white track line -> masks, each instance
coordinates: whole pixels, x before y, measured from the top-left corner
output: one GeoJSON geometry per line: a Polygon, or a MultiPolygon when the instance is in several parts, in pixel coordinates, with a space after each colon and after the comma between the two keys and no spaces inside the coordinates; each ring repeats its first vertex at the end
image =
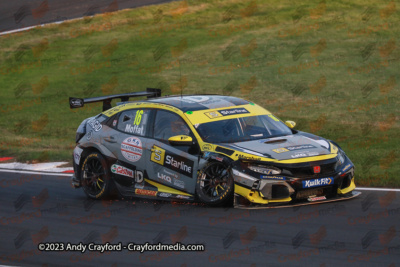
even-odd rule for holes
{"type": "MultiPolygon", "coordinates": [[[[30,26],[28,27],[17,29],[4,32],[0,32],[0,36],[4,35],[11,34],[15,33],[29,30],[34,28],[47,26],[48,25],[52,25],[52,24],[56,25],[60,24],[64,22],[68,22],[76,20],[80,20],[84,18],[83,17],[79,17],[79,18],[66,19],[66,20],[59,21],[42,24],[30,26]]],[[[94,17],[94,15],[92,16],[88,16],[86,17],[90,18],[94,17]]]]}
{"type": "Polygon", "coordinates": [[[16,173],[25,174],[35,174],[42,175],[59,176],[68,176],[70,177],[74,174],[70,173],[62,173],[48,172],[34,171],[16,170],[4,169],[0,169],[0,172],[16,173]]]}
{"type": "Polygon", "coordinates": [[[356,190],[360,190],[375,191],[391,191],[400,192],[400,189],[383,188],[376,188],[360,187],[356,187],[355,191],[356,190]]]}

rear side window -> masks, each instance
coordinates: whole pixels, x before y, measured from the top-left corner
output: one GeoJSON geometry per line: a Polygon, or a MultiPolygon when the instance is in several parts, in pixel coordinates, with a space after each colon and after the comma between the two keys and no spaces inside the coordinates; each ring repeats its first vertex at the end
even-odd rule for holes
{"type": "Polygon", "coordinates": [[[146,131],[148,122],[149,120],[150,110],[148,109],[131,109],[133,110],[128,110],[121,113],[118,120],[118,124],[117,129],[126,133],[135,135],[144,136],[146,135],[146,131]]]}

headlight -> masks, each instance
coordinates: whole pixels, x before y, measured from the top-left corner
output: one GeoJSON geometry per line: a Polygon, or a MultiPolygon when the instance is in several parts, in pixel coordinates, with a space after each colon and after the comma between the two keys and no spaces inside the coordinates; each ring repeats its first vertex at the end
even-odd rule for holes
{"type": "Polygon", "coordinates": [[[344,162],[345,160],[345,159],[342,151],[340,149],[338,155],[338,160],[341,166],[344,162]]]}
{"type": "Polygon", "coordinates": [[[250,165],[249,165],[248,168],[253,171],[259,173],[269,175],[273,174],[274,175],[280,174],[281,172],[281,170],[275,167],[269,166],[250,165]]]}

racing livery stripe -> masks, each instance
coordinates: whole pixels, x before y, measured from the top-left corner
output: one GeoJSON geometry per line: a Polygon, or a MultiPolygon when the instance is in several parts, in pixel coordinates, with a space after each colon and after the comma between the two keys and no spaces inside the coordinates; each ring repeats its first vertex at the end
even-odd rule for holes
{"type": "Polygon", "coordinates": [[[191,195],[185,192],[177,190],[177,189],[172,188],[165,185],[160,184],[154,181],[147,179],[145,179],[146,182],[154,186],[158,189],[159,192],[163,192],[167,193],[176,194],[180,195],[191,196],[191,195]]]}

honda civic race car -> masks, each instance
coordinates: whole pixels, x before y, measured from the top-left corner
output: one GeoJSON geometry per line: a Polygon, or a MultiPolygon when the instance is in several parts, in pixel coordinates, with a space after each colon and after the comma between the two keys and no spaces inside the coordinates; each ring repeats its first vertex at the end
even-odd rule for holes
{"type": "Polygon", "coordinates": [[[70,97],[70,108],[79,108],[89,103],[103,102],[103,112],[93,117],[85,119],[76,130],[76,146],[73,153],[74,174],[72,178],[72,184],[75,188],[82,187],[87,196],[95,199],[104,198],[117,193],[125,197],[141,197],[165,200],[197,201],[210,205],[220,205],[234,203],[235,207],[249,207],[253,208],[311,204],[353,198],[361,193],[355,191],[354,166],[343,150],[334,142],[309,133],[295,130],[295,123],[291,121],[283,122],[274,115],[255,103],[231,96],[209,95],[161,96],[161,90],[148,88],[148,91],[83,99],[70,97]],[[111,107],[111,99],[122,99],[115,107],[111,107]],[[128,101],[133,97],[146,97],[146,100],[128,101]]]}

